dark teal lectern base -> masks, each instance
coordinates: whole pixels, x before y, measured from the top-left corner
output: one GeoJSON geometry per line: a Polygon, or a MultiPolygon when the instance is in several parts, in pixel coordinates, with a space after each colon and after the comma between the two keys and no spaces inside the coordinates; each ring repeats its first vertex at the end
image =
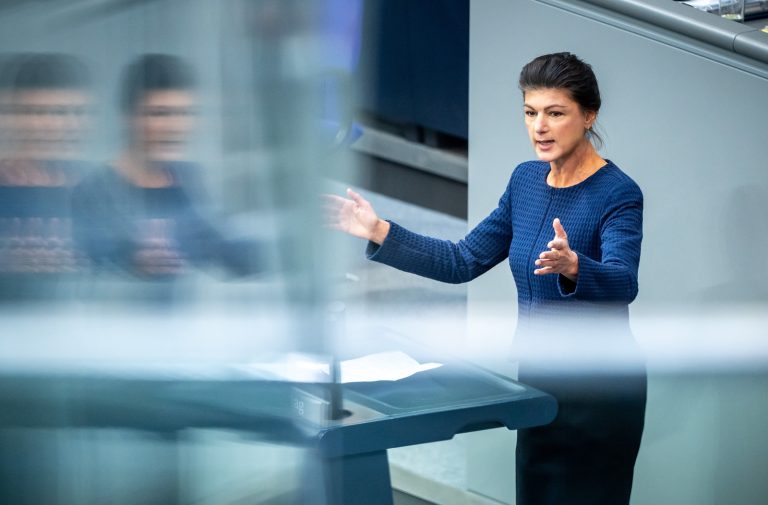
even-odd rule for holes
{"type": "Polygon", "coordinates": [[[318,470],[320,479],[314,482],[307,480],[309,484],[302,489],[303,496],[301,503],[332,505],[330,504],[353,504],[392,505],[393,501],[387,453],[386,449],[367,453],[332,457],[326,457],[315,452],[315,458],[309,462],[307,468],[318,470]]]}
{"type": "Polygon", "coordinates": [[[386,449],[450,439],[458,433],[501,427],[517,429],[547,424],[553,420],[557,411],[556,401],[551,396],[524,385],[474,366],[453,364],[418,374],[396,382],[353,383],[344,386],[345,409],[351,413],[347,418],[329,422],[318,430],[314,441],[317,467],[322,468],[322,487],[325,491],[325,504],[351,504],[392,505],[392,494],[386,449]]]}

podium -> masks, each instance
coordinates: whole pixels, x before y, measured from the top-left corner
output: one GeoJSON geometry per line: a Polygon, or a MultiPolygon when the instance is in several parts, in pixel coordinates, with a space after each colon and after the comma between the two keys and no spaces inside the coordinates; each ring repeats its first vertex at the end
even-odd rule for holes
{"type": "Polygon", "coordinates": [[[317,432],[315,443],[318,467],[323,469],[323,486],[328,504],[354,504],[389,505],[393,503],[386,449],[451,439],[456,434],[501,427],[513,430],[548,424],[557,414],[557,403],[553,397],[523,384],[474,366],[454,364],[423,372],[396,382],[357,383],[345,385],[344,392],[345,407],[352,415],[341,420],[331,421],[317,432]]]}

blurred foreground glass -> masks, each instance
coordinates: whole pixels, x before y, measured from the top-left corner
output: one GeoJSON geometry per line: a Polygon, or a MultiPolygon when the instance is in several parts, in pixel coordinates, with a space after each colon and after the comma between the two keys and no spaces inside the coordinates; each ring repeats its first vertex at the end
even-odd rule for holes
{"type": "Polygon", "coordinates": [[[34,301],[52,301],[59,286],[74,279],[85,267],[85,259],[75,248],[72,240],[70,206],[71,192],[89,168],[83,147],[91,127],[92,84],[90,69],[79,57],[63,53],[36,53],[18,52],[4,57],[0,67],[0,102],[2,113],[0,130],[2,150],[0,154],[0,303],[20,303],[34,301]]]}
{"type": "Polygon", "coordinates": [[[722,18],[738,21],[744,21],[744,14],[745,0],[719,0],[719,12],[722,18]]]}
{"type": "Polygon", "coordinates": [[[327,362],[334,326],[326,322],[326,305],[344,268],[327,240],[315,207],[322,185],[320,169],[343,155],[342,132],[349,131],[347,105],[362,2],[348,1],[263,0],[118,2],[96,0],[20,9],[0,8],[5,53],[0,55],[0,316],[0,503],[88,504],[93,503],[326,503],[321,491],[314,493],[305,474],[320,475],[305,428],[307,422],[316,429],[327,417],[327,376],[274,379],[252,369],[255,362],[279,368],[297,352],[316,353],[327,362]],[[198,78],[193,99],[181,107],[167,91],[142,94],[141,109],[120,110],[123,70],[142,53],[171,55],[186,63],[198,78]],[[178,176],[173,187],[137,187],[115,169],[130,150],[134,168],[166,168],[178,176]],[[257,276],[228,268],[243,243],[257,240],[276,266],[257,276]],[[198,214],[228,241],[197,233],[204,225],[198,214]],[[56,61],[86,62],[64,75],[56,61]],[[83,76],[75,86],[60,81],[68,75],[83,76]],[[78,247],[77,263],[63,250],[78,247]],[[72,202],[81,202],[74,220],[72,202]]]}

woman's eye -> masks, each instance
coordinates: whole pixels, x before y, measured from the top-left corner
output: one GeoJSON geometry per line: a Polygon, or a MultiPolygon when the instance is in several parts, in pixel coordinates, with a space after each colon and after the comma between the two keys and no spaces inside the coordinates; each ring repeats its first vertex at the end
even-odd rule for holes
{"type": "Polygon", "coordinates": [[[536,113],[533,111],[527,110],[523,113],[528,117],[535,117],[536,113]]]}
{"type": "Polygon", "coordinates": [[[559,117],[563,115],[563,113],[559,111],[551,111],[550,114],[551,117],[559,117]]]}

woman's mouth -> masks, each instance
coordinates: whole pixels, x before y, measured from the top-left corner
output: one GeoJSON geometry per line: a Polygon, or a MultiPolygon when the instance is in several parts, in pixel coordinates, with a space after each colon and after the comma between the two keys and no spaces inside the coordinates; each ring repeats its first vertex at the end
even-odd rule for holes
{"type": "Polygon", "coordinates": [[[553,146],[555,141],[553,140],[537,140],[536,143],[539,148],[543,150],[548,150],[553,146]]]}

